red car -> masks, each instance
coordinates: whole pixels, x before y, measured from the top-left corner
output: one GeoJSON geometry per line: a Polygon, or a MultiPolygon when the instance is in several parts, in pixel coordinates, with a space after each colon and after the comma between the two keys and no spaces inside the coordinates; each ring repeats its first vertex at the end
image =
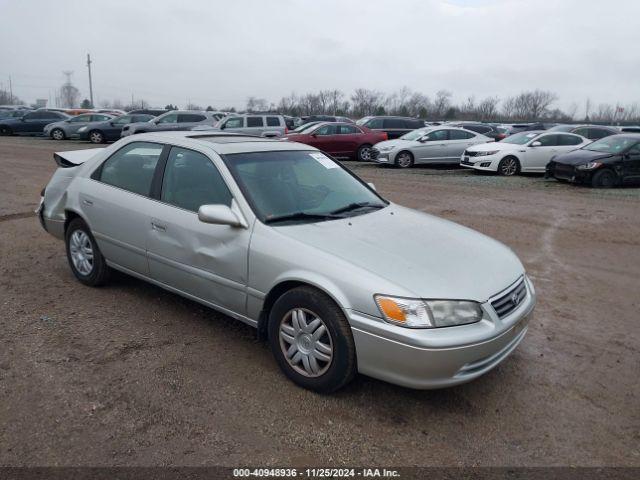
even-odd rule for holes
{"type": "Polygon", "coordinates": [[[311,125],[308,129],[304,129],[296,133],[289,133],[285,139],[313,146],[324,152],[336,157],[346,157],[363,161],[371,161],[371,147],[377,143],[388,139],[387,133],[373,131],[365,127],[347,123],[324,122],[311,125]]]}

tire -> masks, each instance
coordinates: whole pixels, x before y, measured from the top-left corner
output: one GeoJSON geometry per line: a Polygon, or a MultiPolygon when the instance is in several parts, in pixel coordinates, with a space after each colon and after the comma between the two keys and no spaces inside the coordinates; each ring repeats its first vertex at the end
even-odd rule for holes
{"type": "Polygon", "coordinates": [[[105,142],[104,134],[100,131],[98,130],[94,130],[90,132],[89,133],[88,137],[90,142],[94,144],[101,144],[105,142]]]}
{"type": "Polygon", "coordinates": [[[9,136],[13,134],[13,133],[10,127],[3,125],[1,126],[0,127],[0,135],[5,136],[9,136]]]}
{"type": "Polygon", "coordinates": [[[591,181],[592,187],[597,188],[611,188],[617,185],[618,181],[617,175],[612,170],[607,168],[603,168],[593,174],[591,181]]]}
{"type": "Polygon", "coordinates": [[[516,157],[508,156],[501,160],[498,166],[498,173],[503,176],[514,176],[520,173],[520,169],[521,169],[519,161],[516,157]]]}
{"type": "Polygon", "coordinates": [[[412,153],[408,151],[402,151],[396,155],[394,163],[396,167],[401,168],[409,168],[413,166],[414,162],[414,158],[412,153]]]}
{"type": "Polygon", "coordinates": [[[329,393],[340,389],[353,379],[357,371],[355,345],[350,327],[342,311],[331,298],[314,288],[305,286],[292,289],[281,296],[274,304],[269,316],[268,334],[271,350],[280,368],[288,378],[301,387],[321,393],[329,393]]]}
{"type": "Polygon", "coordinates": [[[364,144],[359,147],[357,151],[357,157],[356,157],[358,161],[371,161],[372,158],[371,153],[372,145],[368,144],[364,144]]]}
{"type": "Polygon", "coordinates": [[[56,128],[51,131],[50,136],[52,139],[60,141],[61,140],[65,140],[66,136],[63,130],[59,128],[56,128]]]}
{"type": "Polygon", "coordinates": [[[72,271],[76,278],[82,283],[89,286],[99,286],[104,284],[108,279],[110,271],[89,228],[83,220],[79,218],[75,218],[69,224],[65,232],[65,241],[67,258],[72,271]]]}

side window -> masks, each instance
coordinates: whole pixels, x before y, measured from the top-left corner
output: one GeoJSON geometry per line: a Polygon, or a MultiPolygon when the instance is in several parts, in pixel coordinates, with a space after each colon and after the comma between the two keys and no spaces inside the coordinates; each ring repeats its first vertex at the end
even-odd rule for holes
{"type": "Polygon", "coordinates": [[[243,128],[244,124],[244,118],[242,117],[232,117],[227,120],[223,126],[225,128],[243,128]]]}
{"type": "Polygon", "coordinates": [[[338,134],[343,134],[343,135],[360,133],[356,128],[356,127],[349,125],[340,125],[336,128],[338,128],[338,134]]]}
{"type": "Polygon", "coordinates": [[[91,119],[91,121],[105,121],[110,119],[110,117],[105,115],[93,115],[91,119]]]}
{"type": "Polygon", "coordinates": [[[206,119],[206,116],[198,114],[179,114],[178,117],[178,123],[200,122],[206,119]]]}
{"type": "Polygon", "coordinates": [[[40,115],[42,114],[38,112],[33,112],[35,113],[31,113],[24,115],[23,119],[34,120],[42,118],[40,115]]]}
{"type": "Polygon", "coordinates": [[[133,116],[134,117],[128,116],[122,116],[115,119],[111,122],[115,125],[123,125],[133,122],[131,121],[136,121],[135,118],[137,117],[133,116]]]}
{"type": "Polygon", "coordinates": [[[91,116],[89,115],[83,115],[81,116],[77,116],[71,119],[70,122],[71,123],[83,123],[91,121],[91,116]]]}
{"type": "Polygon", "coordinates": [[[611,135],[613,134],[609,131],[605,129],[597,128],[590,128],[587,137],[588,138],[592,140],[597,140],[611,135]]]}
{"type": "Polygon", "coordinates": [[[267,126],[274,127],[279,127],[280,125],[280,119],[277,117],[266,117],[266,120],[267,126]]]}
{"type": "Polygon", "coordinates": [[[370,120],[364,125],[368,128],[371,129],[379,129],[383,128],[383,120],[379,118],[375,118],[370,120]]]}
{"type": "Polygon", "coordinates": [[[573,130],[572,134],[573,133],[583,136],[587,138],[591,138],[589,136],[589,129],[585,128],[580,128],[573,130]]]}
{"type": "Polygon", "coordinates": [[[164,145],[142,142],[134,142],[117,151],[102,164],[99,170],[98,180],[104,183],[127,190],[134,193],[147,196],[149,195],[155,169],[164,145]]]}
{"type": "Polygon", "coordinates": [[[169,114],[159,119],[157,123],[160,124],[173,123],[177,123],[178,119],[178,114],[169,114]]]}
{"type": "Polygon", "coordinates": [[[635,157],[640,156],[640,143],[637,143],[629,149],[627,153],[635,157]]]}
{"type": "Polygon", "coordinates": [[[247,127],[262,127],[264,126],[263,119],[262,117],[247,117],[247,127]]]}
{"type": "Polygon", "coordinates": [[[327,125],[322,126],[314,131],[313,133],[316,135],[323,136],[334,135],[338,132],[336,126],[331,124],[327,124],[327,125]]]}
{"type": "Polygon", "coordinates": [[[557,146],[561,145],[561,135],[555,135],[551,134],[553,135],[546,135],[542,136],[537,139],[536,140],[540,142],[542,147],[557,146]]]}
{"type": "Polygon", "coordinates": [[[464,140],[469,139],[475,137],[475,135],[469,132],[467,132],[463,130],[449,130],[449,139],[452,140],[464,140]]]}
{"type": "Polygon", "coordinates": [[[568,135],[564,134],[566,135],[558,135],[560,138],[560,144],[566,146],[574,145],[578,145],[582,143],[582,139],[580,137],[573,135],[568,135]]]}
{"type": "Polygon", "coordinates": [[[161,200],[165,202],[190,211],[197,212],[200,206],[211,204],[222,204],[230,206],[232,198],[231,194],[221,175],[211,160],[203,154],[183,148],[173,147],[169,154],[163,178],[161,200]]]}
{"type": "Polygon", "coordinates": [[[426,140],[429,141],[441,141],[446,140],[448,139],[448,135],[447,130],[437,130],[426,135],[426,140]]]}
{"type": "Polygon", "coordinates": [[[424,121],[418,120],[407,120],[406,123],[408,128],[413,129],[424,128],[425,124],[424,125],[424,121]]]}
{"type": "Polygon", "coordinates": [[[392,128],[403,129],[407,128],[405,125],[405,121],[401,119],[384,119],[383,124],[384,128],[392,128]]]}

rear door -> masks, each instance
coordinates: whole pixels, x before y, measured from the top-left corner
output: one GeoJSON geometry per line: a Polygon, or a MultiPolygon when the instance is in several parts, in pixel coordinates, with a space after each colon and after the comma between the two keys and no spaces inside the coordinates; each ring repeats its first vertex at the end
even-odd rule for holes
{"type": "Polygon", "coordinates": [[[159,200],[154,202],[150,214],[150,226],[148,241],[148,253],[150,273],[154,279],[179,291],[206,301],[216,306],[240,313],[245,313],[247,268],[250,229],[203,223],[199,221],[197,213],[200,205],[219,204],[231,206],[233,196],[214,162],[204,153],[180,147],[172,147],[166,159],[160,188],[153,195],[159,200]]]}
{"type": "Polygon", "coordinates": [[[178,114],[178,125],[174,130],[188,130],[194,126],[195,126],[206,120],[206,116],[202,114],[196,114],[184,113],[182,114],[178,114]]]}
{"type": "Polygon", "coordinates": [[[246,116],[246,129],[245,133],[252,135],[261,136],[265,130],[264,118],[261,116],[246,116]]]}
{"type": "Polygon", "coordinates": [[[352,156],[356,154],[359,146],[363,143],[362,141],[363,133],[358,128],[353,125],[337,125],[336,128],[337,132],[336,139],[336,145],[337,153],[341,156],[352,156]]]}
{"type": "Polygon", "coordinates": [[[150,212],[155,201],[150,198],[151,187],[156,168],[164,150],[166,155],[167,150],[163,144],[147,142],[132,142],[117,150],[93,172],[90,179],[86,179],[81,183],[79,197],[81,209],[106,259],[127,270],[144,275],[148,274],[148,264],[146,256],[146,240],[150,227],[150,212]]]}
{"type": "Polygon", "coordinates": [[[475,144],[479,143],[476,136],[472,133],[467,131],[450,129],[448,130],[449,138],[446,149],[446,159],[458,163],[463,152],[469,147],[475,144]]]}

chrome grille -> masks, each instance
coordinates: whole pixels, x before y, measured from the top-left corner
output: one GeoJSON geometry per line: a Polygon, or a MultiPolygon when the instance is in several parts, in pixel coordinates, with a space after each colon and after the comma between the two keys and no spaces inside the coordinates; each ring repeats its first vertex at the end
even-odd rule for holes
{"type": "Polygon", "coordinates": [[[469,157],[477,156],[480,152],[471,151],[465,150],[464,153],[465,156],[471,156],[469,157]]]}
{"type": "Polygon", "coordinates": [[[527,295],[527,291],[524,278],[519,281],[502,295],[491,302],[491,304],[499,318],[503,318],[512,312],[523,302],[527,295]]]}

